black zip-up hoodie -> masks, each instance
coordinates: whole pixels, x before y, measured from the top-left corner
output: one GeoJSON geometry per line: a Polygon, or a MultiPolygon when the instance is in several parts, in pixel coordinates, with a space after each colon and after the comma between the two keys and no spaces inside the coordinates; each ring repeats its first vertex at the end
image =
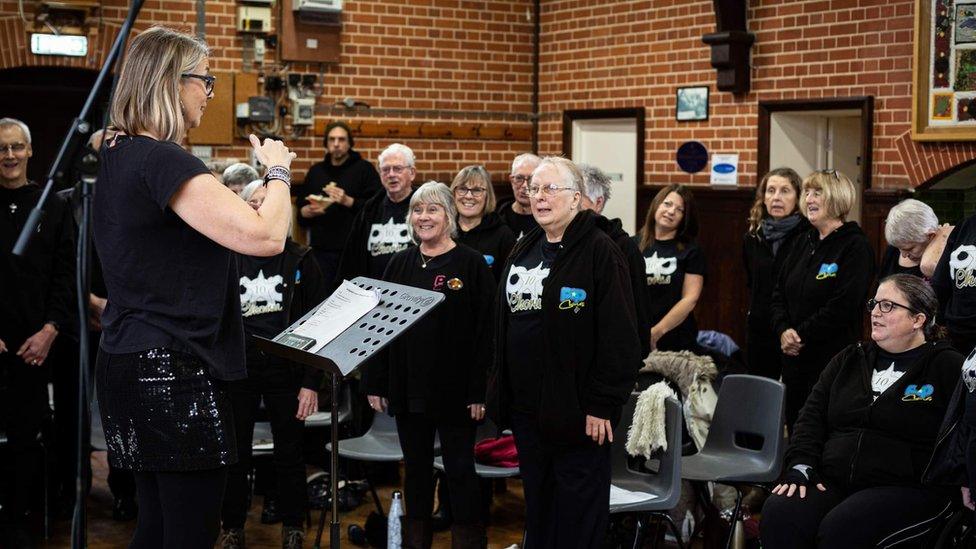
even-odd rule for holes
{"type": "Polygon", "coordinates": [[[801,218],[800,222],[783,238],[775,256],[771,244],[766,240],[761,228],[754,234],[748,231],[743,238],[743,258],[746,271],[747,287],[750,292],[750,303],[748,313],[748,320],[750,327],[772,332],[771,320],[772,316],[771,308],[772,296],[778,275],[791,251],[811,227],[806,218],[801,218]]]}
{"type": "MultiPolygon", "coordinates": [[[[585,415],[617,421],[623,404],[633,389],[640,358],[636,316],[628,269],[622,256],[608,236],[597,228],[595,215],[588,211],[580,211],[565,230],[560,249],[550,268],[542,293],[542,346],[545,359],[540,369],[542,375],[538,419],[541,435],[547,443],[563,446],[576,446],[594,443],[585,434],[585,415]],[[569,303],[561,298],[562,288],[582,289],[587,294],[581,303],[569,303]]],[[[490,409],[502,426],[510,426],[510,405],[512,397],[507,377],[506,350],[509,311],[504,284],[500,284],[496,304],[496,348],[490,383],[490,409]]],[[[504,273],[508,273],[514,261],[545,236],[542,228],[536,228],[519,240],[509,257],[504,273]]]]}
{"type": "Polygon", "coordinates": [[[808,372],[822,370],[832,357],[845,347],[859,340],[861,336],[865,302],[875,274],[874,254],[863,232],[855,222],[847,222],[821,240],[815,227],[801,235],[785,261],[774,290],[771,307],[774,335],[778,338],[785,330],[792,328],[797,331],[804,345],[797,357],[783,356],[784,363],[808,372]]]}
{"type": "Polygon", "coordinates": [[[16,352],[27,338],[35,334],[49,321],[58,324],[59,337],[77,337],[77,324],[75,310],[75,264],[74,225],[68,203],[59,196],[50,197],[39,225],[24,256],[14,256],[11,251],[28,216],[40,197],[42,189],[31,181],[16,189],[0,188],[0,286],[4,294],[0,302],[0,334],[10,353],[16,352]]]}
{"type": "Polygon", "coordinates": [[[618,219],[610,220],[599,214],[595,220],[597,226],[613,240],[626,261],[629,272],[632,291],[634,296],[636,316],[638,324],[638,334],[641,346],[641,361],[650,354],[650,332],[652,327],[650,319],[650,305],[645,289],[646,285],[645,262],[643,255],[636,242],[622,227],[622,221],[618,219]]]}
{"type": "Polygon", "coordinates": [[[852,344],[834,357],[822,373],[800,413],[785,461],[787,470],[798,464],[810,465],[829,482],[856,487],[884,485],[919,485],[940,433],[940,425],[948,407],[958,380],[963,357],[945,341],[925,342],[925,351],[892,386],[874,400],[871,382],[877,355],[877,345],[872,342],[852,344]]]}
{"type": "Polygon", "coordinates": [[[940,308],[940,316],[953,342],[961,352],[968,353],[976,342],[976,215],[969,217],[953,230],[949,236],[942,256],[930,281],[939,298],[940,308]]]}
{"type": "MultiPolygon", "coordinates": [[[[340,286],[344,279],[351,280],[356,277],[368,275],[369,267],[369,260],[367,246],[372,223],[382,211],[384,199],[388,196],[385,192],[381,192],[368,200],[356,215],[352,223],[348,238],[342,252],[336,277],[328,288],[330,293],[340,286]]],[[[404,199],[408,204],[414,190],[410,190],[412,194],[404,199]]]]}
{"type": "MultiPolygon", "coordinates": [[[[327,297],[326,282],[318,264],[311,253],[311,249],[288,238],[283,252],[282,273],[266,273],[271,276],[281,274],[283,279],[282,308],[287,324],[279,328],[283,330],[296,321],[327,297]],[[299,271],[301,276],[295,276],[299,271]]],[[[321,387],[324,372],[309,366],[303,366],[302,387],[316,391],[321,387]]],[[[244,273],[245,269],[243,263],[249,260],[238,253],[237,259],[239,272],[244,273]]],[[[249,351],[256,351],[251,334],[247,334],[246,340],[249,351]]]]}
{"type": "Polygon", "coordinates": [[[326,195],[323,190],[330,182],[334,182],[354,199],[353,207],[349,208],[334,204],[326,210],[323,215],[309,218],[298,215],[298,225],[310,229],[310,244],[317,249],[333,251],[341,251],[348,237],[350,227],[356,214],[367,200],[383,191],[379,175],[371,163],[362,158],[359,152],[350,150],[347,160],[338,166],[334,166],[328,156],[321,162],[314,164],[309,170],[302,185],[298,190],[306,196],[296,205],[300,208],[308,203],[307,195],[312,194],[326,195]]]}
{"type": "Polygon", "coordinates": [[[484,215],[480,223],[469,231],[462,231],[459,226],[457,241],[466,245],[482,254],[491,271],[496,283],[501,279],[504,266],[515,242],[515,236],[511,229],[505,224],[497,213],[491,212],[484,215]]]}

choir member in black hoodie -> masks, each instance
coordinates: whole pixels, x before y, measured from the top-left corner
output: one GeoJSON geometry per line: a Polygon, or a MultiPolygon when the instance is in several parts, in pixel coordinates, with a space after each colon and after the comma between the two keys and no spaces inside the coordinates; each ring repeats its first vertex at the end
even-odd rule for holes
{"type": "Polygon", "coordinates": [[[925,485],[922,479],[933,462],[933,450],[949,433],[940,426],[952,399],[964,358],[946,342],[938,341],[941,329],[934,322],[938,305],[933,290],[921,279],[911,275],[897,274],[883,280],[869,304],[872,342],[851,344],[829,362],[803,406],[787,451],[783,478],[763,507],[761,527],[762,545],[767,549],[816,547],[851,548],[900,546],[900,542],[917,539],[941,523],[936,519],[950,508],[958,487],[925,485]]]}
{"type": "Polygon", "coordinates": [[[747,366],[750,374],[763,376],[778,380],[781,374],[782,360],[778,334],[772,333],[770,304],[773,288],[784,261],[797,241],[797,237],[810,228],[809,224],[799,211],[799,198],[802,178],[791,168],[779,168],[766,173],[757,188],[755,200],[750,212],[749,229],[743,240],[743,257],[746,270],[747,284],[751,297],[747,320],[747,366]]]}
{"type": "Polygon", "coordinates": [[[385,149],[379,156],[382,187],[387,192],[378,194],[367,200],[354,219],[340,259],[337,275],[332,286],[337,288],[344,278],[350,280],[358,276],[381,278],[390,259],[396,253],[412,245],[408,232],[407,216],[413,181],[416,176],[415,155],[409,147],[399,143],[394,143],[385,149]]]}
{"type": "Polygon", "coordinates": [[[791,428],[807,396],[830,359],[848,345],[857,341],[861,335],[863,311],[860,305],[866,298],[874,279],[875,269],[874,254],[864,234],[856,222],[844,222],[855,200],[855,188],[846,176],[833,170],[814,172],[804,180],[802,188],[801,209],[813,227],[802,235],[787,257],[776,282],[771,308],[774,333],[778,335],[783,355],[782,378],[787,387],[786,402],[786,419],[791,428]]]}
{"type": "MultiPolygon", "coordinates": [[[[306,494],[303,446],[304,420],[317,411],[319,390],[323,376],[321,371],[307,366],[303,367],[281,358],[269,355],[255,347],[253,335],[271,339],[326,298],[326,283],[310,248],[288,239],[283,252],[269,258],[238,254],[237,263],[240,276],[241,305],[246,341],[247,378],[229,382],[227,386],[234,417],[238,462],[230,467],[222,511],[222,546],[227,547],[244,547],[244,529],[249,503],[250,488],[247,478],[251,471],[252,437],[259,404],[263,401],[273,432],[276,505],[282,519],[282,538],[284,547],[298,547],[304,538],[306,494]]],[[[257,211],[268,193],[261,179],[244,186],[240,196],[257,211]]]]}
{"type": "Polygon", "coordinates": [[[515,241],[515,237],[512,231],[495,212],[496,200],[489,174],[483,166],[475,165],[463,168],[455,177],[450,186],[453,193],[458,215],[458,232],[457,241],[481,252],[496,281],[500,280],[504,265],[515,241]]]}
{"type": "MultiPolygon", "coordinates": [[[[29,544],[26,513],[36,493],[32,485],[40,470],[37,449],[37,437],[48,409],[47,379],[49,354],[57,338],[65,338],[74,331],[75,262],[73,225],[69,205],[60,197],[51,197],[45,207],[45,215],[23,256],[14,256],[11,251],[29,215],[41,196],[42,188],[27,179],[27,166],[32,153],[30,130],[22,121],[0,117],[0,269],[0,285],[4,294],[0,302],[0,373],[5,376],[6,388],[0,399],[1,425],[8,438],[7,452],[10,457],[4,480],[9,482],[6,513],[11,527],[10,545],[29,544]]],[[[68,441],[67,447],[73,447],[75,441],[68,441]]]]}
{"type": "Polygon", "coordinates": [[[644,289],[650,309],[649,320],[651,325],[650,340],[652,349],[670,351],[688,350],[699,354],[703,353],[697,343],[697,325],[693,313],[703,288],[706,266],[703,252],[694,240],[698,230],[697,214],[691,189],[682,185],[673,184],[660,189],[649,207],[644,224],[635,238],[644,257],[645,279],[644,289]]]}
{"type": "Polygon", "coordinates": [[[933,275],[931,282],[939,297],[941,318],[948,331],[950,339],[958,351],[968,355],[976,346],[976,214],[964,220],[948,237],[945,249],[933,275]]]}
{"type": "Polygon", "coordinates": [[[585,191],[581,197],[581,208],[598,214],[597,226],[611,238],[627,262],[635,304],[641,347],[641,361],[650,353],[650,331],[651,327],[649,305],[647,301],[647,294],[644,290],[645,282],[645,263],[642,253],[630,235],[623,229],[621,219],[608,219],[602,216],[603,211],[611,196],[611,180],[597,167],[585,164],[577,164],[584,178],[584,187],[585,191]]]}
{"type": "Polygon", "coordinates": [[[403,520],[403,547],[412,549],[429,548],[431,544],[431,515],[433,508],[433,488],[431,480],[435,430],[439,435],[450,497],[453,547],[480,549],[485,541],[484,526],[481,522],[479,484],[474,468],[475,423],[483,419],[485,411],[487,369],[492,357],[492,336],[491,309],[495,282],[481,253],[452,240],[457,230],[454,200],[448,186],[435,182],[428,182],[420,187],[410,200],[410,236],[419,245],[398,253],[391,259],[383,280],[443,293],[446,299],[430,314],[397,339],[369,365],[364,382],[371,407],[379,414],[388,410],[395,415],[405,466],[406,516],[403,520]]]}
{"type": "Polygon", "coordinates": [[[526,504],[526,548],[601,547],[608,521],[612,430],[635,383],[640,348],[630,277],[624,258],[608,236],[596,227],[594,213],[580,210],[584,190],[581,172],[570,160],[549,156],[534,171],[529,190],[532,211],[541,228],[531,231],[516,243],[505,270],[506,278],[500,287],[496,312],[495,363],[492,378],[492,407],[502,426],[512,426],[518,451],[526,504]]]}
{"type": "Polygon", "coordinates": [[[366,201],[382,191],[380,177],[373,165],[354,150],[354,139],[348,125],[341,121],[334,121],[326,126],[324,144],[327,152],[324,160],[311,166],[300,188],[305,197],[299,203],[298,225],[310,229],[310,244],[326,280],[332,280],[335,275],[341,253],[348,237],[354,217],[366,201]]]}
{"type": "Polygon", "coordinates": [[[499,205],[498,212],[503,221],[508,225],[517,240],[538,226],[532,214],[529,197],[526,190],[533,172],[540,162],[540,157],[530,153],[525,153],[517,156],[513,161],[509,178],[513,193],[513,199],[506,201],[499,205]]]}
{"type": "Polygon", "coordinates": [[[904,273],[927,278],[931,277],[945,247],[946,239],[942,235],[948,236],[953,227],[945,225],[940,226],[938,218],[930,206],[916,199],[905,199],[893,207],[889,212],[885,222],[885,238],[888,244],[879,272],[879,278],[883,278],[891,274],[904,273]]]}

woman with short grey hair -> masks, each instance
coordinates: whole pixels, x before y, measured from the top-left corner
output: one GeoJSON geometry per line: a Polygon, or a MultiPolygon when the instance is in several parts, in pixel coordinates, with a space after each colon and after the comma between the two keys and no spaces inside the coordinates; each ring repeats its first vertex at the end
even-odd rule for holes
{"type": "Polygon", "coordinates": [[[244,187],[250,182],[254,181],[260,177],[257,171],[252,166],[239,162],[230,165],[222,172],[221,180],[224,185],[236,193],[240,195],[244,187]]]}
{"type": "Polygon", "coordinates": [[[890,210],[885,223],[885,238],[888,244],[879,273],[880,278],[899,273],[911,274],[927,278],[931,277],[944,249],[947,238],[952,229],[948,224],[940,225],[938,218],[932,208],[919,200],[907,199],[900,202],[890,210]]]}
{"type": "MultiPolygon", "coordinates": [[[[445,298],[441,305],[411,328],[407,337],[397,339],[366,368],[363,383],[371,407],[379,414],[388,411],[395,416],[400,444],[404,455],[406,515],[403,519],[403,548],[430,548],[432,537],[433,486],[431,481],[435,433],[439,433],[453,519],[452,548],[479,549],[485,546],[485,530],[481,520],[480,489],[474,466],[475,428],[485,414],[487,368],[491,361],[491,308],[496,284],[481,254],[451,238],[456,232],[456,212],[451,192],[445,184],[431,181],[418,188],[412,196],[408,213],[409,233],[417,244],[392,256],[383,277],[387,281],[442,293],[445,298]]],[[[404,313],[390,310],[393,317],[404,313]]]]}

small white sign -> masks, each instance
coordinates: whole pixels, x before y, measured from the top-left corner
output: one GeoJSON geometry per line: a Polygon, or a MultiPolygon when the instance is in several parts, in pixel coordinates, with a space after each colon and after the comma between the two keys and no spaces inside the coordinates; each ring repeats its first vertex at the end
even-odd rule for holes
{"type": "Polygon", "coordinates": [[[318,47],[318,40],[313,38],[307,38],[306,41],[306,48],[309,49],[317,49],[318,47]]]}
{"type": "Polygon", "coordinates": [[[31,52],[36,55],[54,55],[83,57],[87,54],[88,48],[88,39],[86,36],[70,35],[59,35],[35,33],[31,37],[31,52]]]}
{"type": "Polygon", "coordinates": [[[720,185],[737,185],[738,165],[739,154],[712,154],[712,163],[710,183],[720,185]]]}

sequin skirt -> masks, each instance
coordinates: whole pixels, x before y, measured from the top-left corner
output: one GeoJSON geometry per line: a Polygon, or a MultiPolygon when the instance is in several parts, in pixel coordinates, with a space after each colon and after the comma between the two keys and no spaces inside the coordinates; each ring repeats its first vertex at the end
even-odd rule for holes
{"type": "Polygon", "coordinates": [[[164,349],[153,349],[136,353],[114,354],[99,351],[96,373],[97,396],[110,462],[113,467],[138,471],[182,471],[211,469],[234,463],[237,459],[231,405],[226,393],[208,373],[207,366],[193,355],[164,349]]]}

